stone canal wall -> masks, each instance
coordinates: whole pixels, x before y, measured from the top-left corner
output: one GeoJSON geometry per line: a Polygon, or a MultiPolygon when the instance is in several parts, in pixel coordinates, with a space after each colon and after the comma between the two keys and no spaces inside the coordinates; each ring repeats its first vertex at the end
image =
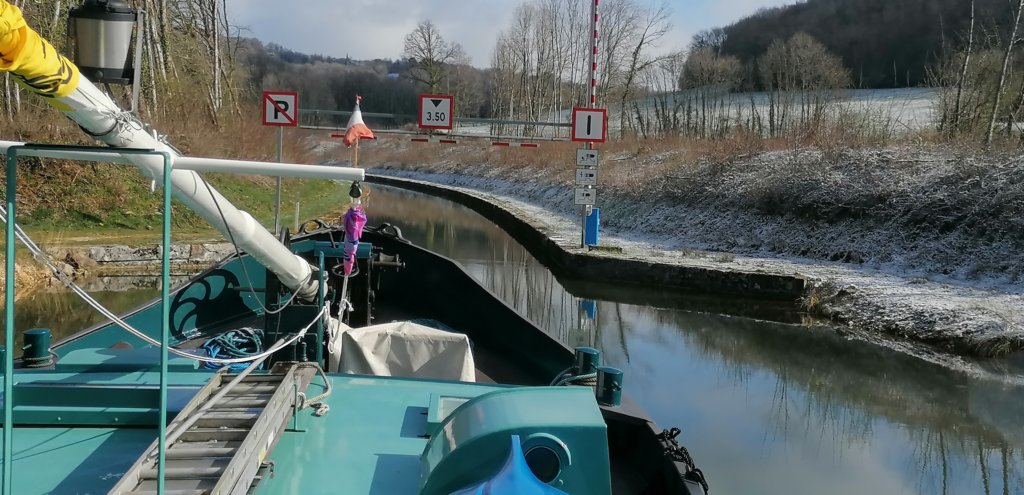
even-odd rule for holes
{"type": "Polygon", "coordinates": [[[795,275],[709,267],[702,263],[660,262],[631,255],[613,247],[590,249],[580,249],[579,238],[571,239],[530,215],[507,204],[500,204],[487,197],[458,188],[447,187],[429,182],[381,175],[368,175],[369,182],[400,187],[445,198],[467,206],[499,225],[530,251],[532,255],[561,277],[662,288],[729,297],[776,301],[797,304],[804,295],[807,285],[806,279],[795,275]]]}
{"type": "MultiPolygon", "coordinates": [[[[95,276],[122,276],[159,273],[162,260],[162,247],[158,244],[136,246],[120,245],[103,245],[76,247],[48,247],[47,252],[56,260],[60,261],[59,267],[68,275],[83,279],[95,276]]],[[[173,244],[170,251],[171,271],[175,274],[194,273],[207,268],[234,253],[234,249],[230,243],[215,242],[203,243],[191,243],[173,244]]]]}

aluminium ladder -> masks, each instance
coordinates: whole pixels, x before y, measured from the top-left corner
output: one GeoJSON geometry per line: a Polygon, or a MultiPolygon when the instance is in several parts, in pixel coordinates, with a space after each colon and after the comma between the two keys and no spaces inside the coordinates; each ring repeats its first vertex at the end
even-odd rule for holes
{"type": "MultiPolygon", "coordinates": [[[[175,431],[193,415],[199,416],[174,442],[167,445],[165,467],[165,494],[170,495],[228,495],[245,494],[260,478],[259,471],[298,406],[298,396],[312,380],[314,369],[292,367],[286,373],[252,374],[245,377],[215,403],[207,405],[234,377],[221,371],[215,374],[168,426],[167,432],[175,431]]],[[[158,442],[155,441],[111,490],[108,495],[133,495],[156,494],[158,481],[157,458],[158,442]]]]}

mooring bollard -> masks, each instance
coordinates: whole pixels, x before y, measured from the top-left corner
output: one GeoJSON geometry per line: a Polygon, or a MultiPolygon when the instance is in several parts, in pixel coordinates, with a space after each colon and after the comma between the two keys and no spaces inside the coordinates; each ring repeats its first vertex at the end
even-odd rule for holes
{"type": "Polygon", "coordinates": [[[610,406],[619,406],[621,403],[623,376],[623,372],[617,368],[609,367],[597,367],[597,385],[596,392],[598,401],[601,405],[610,406]]]}
{"type": "Polygon", "coordinates": [[[52,357],[50,351],[51,337],[51,333],[49,329],[41,328],[37,328],[26,331],[24,335],[24,340],[22,360],[25,367],[30,368],[46,367],[52,365],[52,357]]]}

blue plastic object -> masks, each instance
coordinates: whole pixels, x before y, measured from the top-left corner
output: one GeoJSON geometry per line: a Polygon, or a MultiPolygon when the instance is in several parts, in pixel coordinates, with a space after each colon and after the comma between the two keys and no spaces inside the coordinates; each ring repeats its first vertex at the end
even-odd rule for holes
{"type": "Polygon", "coordinates": [[[596,320],[597,312],[597,308],[596,301],[588,299],[584,299],[579,301],[579,305],[589,320],[596,320]]]}
{"type": "Polygon", "coordinates": [[[587,217],[584,239],[585,245],[592,246],[598,245],[599,241],[600,208],[595,207],[587,217]]]}
{"type": "Polygon", "coordinates": [[[509,455],[500,470],[493,477],[479,484],[456,491],[451,495],[568,495],[567,493],[544,483],[537,479],[526,462],[522,449],[519,435],[511,435],[511,447],[509,455]]]}

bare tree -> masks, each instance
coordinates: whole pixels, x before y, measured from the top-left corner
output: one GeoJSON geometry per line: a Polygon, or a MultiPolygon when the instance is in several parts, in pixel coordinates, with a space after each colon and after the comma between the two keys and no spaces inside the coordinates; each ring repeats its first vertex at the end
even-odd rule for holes
{"type": "Polygon", "coordinates": [[[415,61],[418,69],[409,72],[409,77],[415,81],[425,85],[432,92],[438,91],[445,78],[445,66],[458,60],[468,60],[459,44],[446,42],[438,29],[430,20],[419,23],[413,31],[406,36],[404,46],[404,56],[415,61]]]}
{"type": "Polygon", "coordinates": [[[770,136],[780,136],[786,128],[788,110],[791,105],[791,96],[789,92],[795,84],[793,80],[787,47],[783,41],[775,40],[769,47],[765,54],[758,59],[757,64],[762,83],[768,95],[768,123],[770,136]]]}
{"type": "Polygon", "coordinates": [[[957,91],[952,125],[954,130],[959,132],[960,128],[960,119],[962,111],[962,100],[965,81],[966,83],[969,68],[970,60],[973,48],[975,20],[975,1],[971,0],[970,26],[968,36],[968,41],[961,72],[957,85],[957,91]]]}
{"type": "Polygon", "coordinates": [[[459,117],[476,116],[484,100],[484,91],[481,73],[473,67],[469,66],[468,59],[463,59],[446,67],[445,76],[445,91],[453,95],[458,103],[454,110],[459,117]]]}
{"type": "Polygon", "coordinates": [[[601,15],[599,20],[600,46],[601,59],[598,64],[602,75],[599,79],[598,95],[599,101],[608,101],[615,90],[621,90],[630,51],[630,40],[638,29],[641,17],[641,10],[635,4],[633,0],[607,0],[601,3],[601,15]]]}
{"type": "Polygon", "coordinates": [[[171,21],[178,35],[175,40],[177,55],[183,59],[200,54],[205,67],[201,70],[194,64],[186,64],[183,68],[187,74],[206,86],[207,108],[212,122],[218,122],[226,94],[225,87],[228,82],[225,74],[233,62],[227,58],[230,50],[226,48],[225,43],[230,42],[232,38],[223,0],[174,0],[172,17],[171,21]],[[182,36],[199,43],[194,47],[187,43],[183,43],[182,36]]]}
{"type": "Polygon", "coordinates": [[[690,46],[691,50],[700,49],[710,49],[719,54],[720,54],[727,38],[727,34],[724,28],[719,27],[708,30],[704,30],[697,33],[693,38],[690,46]]]}
{"type": "Polygon", "coordinates": [[[627,100],[631,97],[634,90],[634,84],[639,74],[657,63],[660,58],[646,56],[645,51],[660,40],[671,28],[670,18],[671,11],[665,2],[656,8],[646,9],[644,13],[644,19],[634,37],[634,45],[624,77],[620,99],[620,133],[624,133],[627,125],[632,120],[626,119],[627,100]]]}
{"type": "Polygon", "coordinates": [[[693,134],[703,137],[708,137],[722,131],[727,119],[726,110],[728,94],[739,84],[741,76],[741,64],[737,58],[730,56],[720,56],[713,48],[701,48],[691,52],[685,63],[680,81],[680,87],[687,91],[686,104],[686,129],[693,134]]]}
{"type": "Polygon", "coordinates": [[[827,109],[835,100],[835,91],[850,86],[850,74],[838,57],[830,53],[819,41],[804,33],[797,33],[786,41],[776,40],[758,61],[758,67],[763,85],[768,92],[769,106],[768,112],[769,132],[774,136],[780,136],[795,124],[809,132],[815,132],[824,119],[827,109]],[[794,123],[792,112],[799,110],[794,123]]]}
{"type": "Polygon", "coordinates": [[[1024,0],[1019,0],[1016,9],[1013,24],[1009,38],[1007,42],[1002,68],[998,82],[994,99],[985,142],[986,146],[991,145],[993,138],[994,130],[1000,104],[1001,97],[1003,92],[1010,61],[1014,47],[1017,41],[1017,34],[1021,16],[1022,10],[1024,10],[1024,0]]]}
{"type": "Polygon", "coordinates": [[[653,95],[650,99],[650,104],[641,109],[634,101],[633,109],[636,115],[637,123],[645,137],[678,133],[683,130],[683,119],[680,113],[688,98],[677,90],[685,67],[686,55],[682,50],[658,58],[657,62],[642,73],[645,86],[651,90],[653,95]]]}

